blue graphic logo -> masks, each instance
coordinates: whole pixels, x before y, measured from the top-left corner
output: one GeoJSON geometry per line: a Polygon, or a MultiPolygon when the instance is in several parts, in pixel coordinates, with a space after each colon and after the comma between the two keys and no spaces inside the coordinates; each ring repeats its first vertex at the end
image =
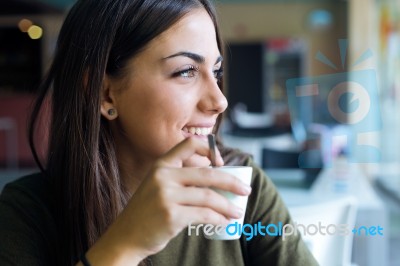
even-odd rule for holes
{"type": "MultiPolygon", "coordinates": [[[[301,168],[316,168],[314,158],[321,157],[324,167],[331,166],[337,139],[345,140],[340,152],[345,152],[350,163],[375,163],[380,161],[381,153],[376,146],[361,140],[363,135],[377,132],[382,129],[380,114],[376,72],[372,69],[361,70],[316,76],[290,79],[286,81],[288,104],[295,136],[303,142],[308,144],[305,149],[300,155],[298,161],[301,168]],[[296,129],[302,128],[296,136],[296,129]]],[[[347,40],[339,40],[341,64],[343,70],[345,70],[347,49],[348,44],[347,40]]],[[[319,51],[316,56],[317,60],[327,65],[333,69],[338,70],[336,65],[319,51]]],[[[372,52],[367,50],[350,66],[354,67],[372,56],[372,52]]]]}

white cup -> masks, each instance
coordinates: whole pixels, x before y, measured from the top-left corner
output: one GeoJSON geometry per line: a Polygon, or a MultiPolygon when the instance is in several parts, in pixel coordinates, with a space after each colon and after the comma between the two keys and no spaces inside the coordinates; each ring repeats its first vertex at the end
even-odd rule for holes
{"type": "MultiPolygon", "coordinates": [[[[248,196],[243,196],[235,194],[230,192],[217,189],[213,189],[218,193],[226,197],[229,201],[243,210],[243,216],[238,219],[230,219],[228,226],[212,226],[204,227],[203,232],[204,236],[209,239],[220,240],[232,240],[240,238],[241,234],[241,229],[243,226],[244,216],[247,206],[248,196]]],[[[223,166],[212,168],[218,171],[223,171],[235,176],[239,179],[250,187],[252,175],[252,167],[248,166],[223,166]]]]}

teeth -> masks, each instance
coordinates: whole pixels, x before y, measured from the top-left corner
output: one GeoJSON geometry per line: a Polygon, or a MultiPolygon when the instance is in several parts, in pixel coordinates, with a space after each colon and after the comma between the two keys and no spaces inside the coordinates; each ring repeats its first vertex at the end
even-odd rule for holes
{"type": "Polygon", "coordinates": [[[197,135],[207,135],[211,133],[212,132],[212,128],[204,128],[196,127],[192,127],[188,128],[187,127],[183,128],[184,133],[185,132],[189,132],[190,134],[197,135]]]}

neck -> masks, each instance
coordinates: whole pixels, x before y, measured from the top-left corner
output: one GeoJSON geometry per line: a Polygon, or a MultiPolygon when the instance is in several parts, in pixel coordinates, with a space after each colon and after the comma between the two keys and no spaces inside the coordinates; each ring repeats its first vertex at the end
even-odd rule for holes
{"type": "Polygon", "coordinates": [[[133,195],[142,182],[146,177],[151,167],[151,164],[136,160],[132,160],[126,156],[118,156],[118,162],[121,180],[123,184],[128,190],[133,195]]]}

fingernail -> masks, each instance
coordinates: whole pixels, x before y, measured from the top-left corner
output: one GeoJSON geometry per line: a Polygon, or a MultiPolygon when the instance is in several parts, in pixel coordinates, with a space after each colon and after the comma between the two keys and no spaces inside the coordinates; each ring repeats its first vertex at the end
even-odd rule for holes
{"type": "Polygon", "coordinates": [[[235,214],[237,218],[241,218],[244,214],[243,210],[241,208],[237,207],[235,209],[235,214]]]}
{"type": "Polygon", "coordinates": [[[247,185],[243,185],[242,187],[242,191],[245,193],[249,194],[251,192],[252,188],[251,187],[247,185]]]}

